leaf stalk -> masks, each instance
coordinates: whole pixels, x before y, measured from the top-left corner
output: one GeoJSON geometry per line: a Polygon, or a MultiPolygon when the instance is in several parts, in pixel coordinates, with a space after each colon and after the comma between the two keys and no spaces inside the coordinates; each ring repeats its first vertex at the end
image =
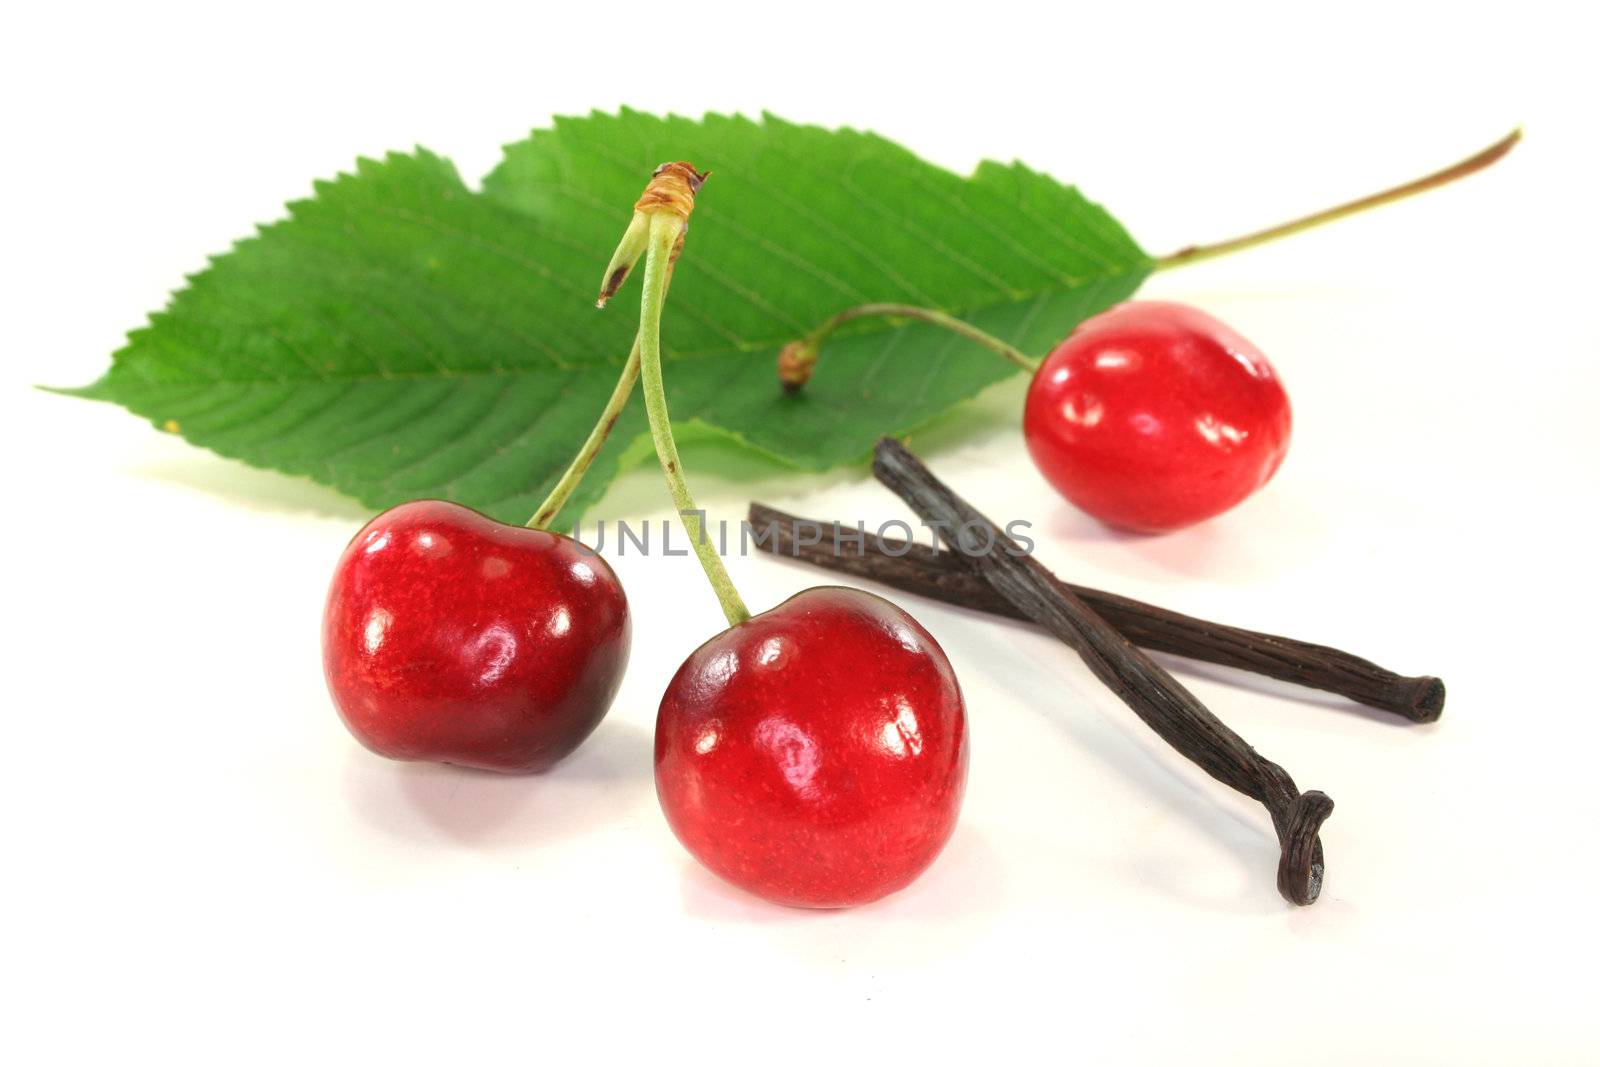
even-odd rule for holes
{"type": "Polygon", "coordinates": [[[1155,260],[1156,270],[1164,270],[1226,255],[1270,242],[1430,190],[1483,170],[1510,152],[1522,136],[1520,126],[1490,146],[1446,168],[1373,194],[1284,223],[1238,237],[1206,245],[1192,245],[1155,260]]]}

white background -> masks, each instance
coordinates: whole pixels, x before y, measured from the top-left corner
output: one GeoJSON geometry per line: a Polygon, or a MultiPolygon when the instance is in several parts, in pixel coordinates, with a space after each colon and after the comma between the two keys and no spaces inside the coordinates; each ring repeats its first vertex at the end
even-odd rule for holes
{"type": "MultiPolygon", "coordinates": [[[[1594,1062],[1597,703],[1593,678],[1597,356],[1593,34],[1570,5],[1292,5],[655,5],[654,14],[612,6],[275,4],[36,5],[7,17],[3,36],[4,348],[5,770],[4,1042],[10,1062],[127,1061],[140,1052],[179,1062],[435,1061],[983,1062],[1594,1062]],[[1263,812],[1185,765],[1045,636],[918,601],[908,604],[948,650],[967,692],[975,745],[969,799],[950,849],[912,889],[854,912],[808,913],[767,907],[704,874],[670,836],[653,797],[649,738],[659,692],[682,656],[721,625],[691,559],[616,559],[637,615],[634,660],[612,715],[579,754],[547,776],[521,780],[381,762],[338,725],[319,673],[318,616],[331,565],[365,512],[327,489],[209,456],[115,409],[40,394],[28,385],[85,383],[183,275],[360,155],[425,143],[478,177],[507,143],[552,115],[627,104],[653,110],[773,110],[795,120],[871,127],[952,168],[1014,156],[1083,186],[1155,253],[1266,224],[1451,162],[1523,123],[1527,142],[1494,170],[1448,190],[1243,256],[1154,277],[1144,292],[1205,306],[1260,344],[1287,380],[1297,417],[1290,459],[1268,489],[1221,520],[1153,540],[1108,535],[1046,490],[1017,439],[1021,381],[996,389],[914,442],[980,508],[1036,520],[1043,558],[1066,575],[1191,612],[1340,645],[1451,687],[1441,724],[1408,728],[1341,702],[1208,669],[1180,676],[1262,751],[1335,799],[1322,901],[1296,911],[1273,891],[1276,848],[1263,812]]],[[[752,497],[826,516],[906,517],[860,468],[800,479],[751,459],[692,449],[703,504],[732,517],[752,497]]],[[[763,558],[729,562],[749,601],[767,606],[821,576],[763,558]]],[[[622,479],[595,513],[635,520],[667,512],[655,470],[622,479]]]]}

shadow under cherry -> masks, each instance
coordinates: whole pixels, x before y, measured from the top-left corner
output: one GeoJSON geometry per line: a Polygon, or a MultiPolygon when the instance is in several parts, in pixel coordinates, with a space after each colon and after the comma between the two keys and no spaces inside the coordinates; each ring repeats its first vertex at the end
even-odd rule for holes
{"type": "Polygon", "coordinates": [[[353,809],[375,829],[416,845],[471,845],[481,847],[524,848],[593,831],[626,820],[654,802],[651,735],[627,721],[606,720],[575,754],[543,773],[523,775],[505,774],[434,763],[386,761],[359,750],[353,753],[346,772],[346,794],[353,809]]]}

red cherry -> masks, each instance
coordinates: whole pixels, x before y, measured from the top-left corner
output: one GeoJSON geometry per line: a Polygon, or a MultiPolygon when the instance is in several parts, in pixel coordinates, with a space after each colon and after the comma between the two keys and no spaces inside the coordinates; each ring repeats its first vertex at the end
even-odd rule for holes
{"type": "Polygon", "coordinates": [[[325,609],[323,639],[325,676],[340,715],[355,737],[374,752],[397,759],[437,761],[499,771],[534,771],[546,768],[574,750],[603,718],[620,684],[630,647],[630,626],[624,590],[606,562],[567,536],[499,523],[465,507],[441,501],[419,501],[399,505],[373,519],[350,542],[337,566],[325,609]]]}
{"type": "Polygon", "coordinates": [[[1043,361],[1030,384],[1024,412],[1024,437],[1037,467],[1054,487],[1077,506],[1109,525],[1145,532],[1171,531],[1219,514],[1258,490],[1277,470],[1287,450],[1291,426],[1290,403],[1273,367],[1255,346],[1212,316],[1193,308],[1166,302],[1128,302],[1084,322],[1043,361]]]}
{"type": "Polygon", "coordinates": [[[719,876],[772,902],[806,907],[840,907],[870,902],[908,885],[934,861],[954,830],[964,790],[968,758],[964,704],[951,666],[935,640],[909,615],[882,598],[850,588],[811,588],[711,639],[688,657],[665,691],[657,723],[655,754],[657,793],[672,830],[695,857],[719,876]]]}

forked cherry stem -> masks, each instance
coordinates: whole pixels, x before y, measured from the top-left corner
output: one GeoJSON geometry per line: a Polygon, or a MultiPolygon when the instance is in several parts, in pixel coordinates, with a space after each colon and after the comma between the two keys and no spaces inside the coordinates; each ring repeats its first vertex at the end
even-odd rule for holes
{"type": "Polygon", "coordinates": [[[665,396],[660,349],[660,322],[676,258],[681,250],[694,198],[707,175],[682,162],[659,166],[636,205],[634,215],[605,272],[597,305],[602,308],[616,294],[641,256],[645,261],[639,328],[629,356],[601,416],[576,456],[527,525],[542,529],[554,519],[583,478],[624,409],[637,379],[643,376],[645,404],[652,440],[676,507],[704,571],[731,627],[751,617],[705,530],[704,511],[697,508],[682,471],[665,396]]]}
{"type": "MultiPolygon", "coordinates": [[[[1170,269],[1254,247],[1426,191],[1480,171],[1506,155],[1522,137],[1520,127],[1488,147],[1455,164],[1406,183],[1260,231],[1208,245],[1192,245],[1152,261],[1156,270],[1170,269]]],[[[786,391],[797,392],[810,378],[823,342],[841,326],[857,319],[876,317],[912,319],[937,325],[983,346],[1031,373],[1040,363],[1008,343],[940,310],[890,303],[870,303],[851,307],[830,317],[799,340],[787,344],[779,353],[778,375],[786,391]]]]}
{"type": "MultiPolygon", "coordinates": [[[[638,332],[609,399],[594,427],[564,473],[526,525],[538,529],[546,528],[555,518],[582,480],[609,436],[632,394],[640,373],[641,346],[638,332]]],[[[676,184],[675,179],[681,180],[681,173],[668,173],[664,179],[659,170],[636,205],[634,218],[606,269],[596,307],[602,309],[623,284],[640,255],[644,253],[649,236],[649,217],[645,212],[666,207],[681,211],[692,209],[692,197],[704,175],[676,184]]],[[[670,286],[673,269],[687,226],[680,214],[680,230],[667,261],[665,285],[670,286]]]]}
{"type": "MultiPolygon", "coordinates": [[[[648,245],[651,221],[658,213],[670,214],[678,220],[677,234],[666,261],[663,300],[687,229],[687,218],[692,209],[694,196],[706,176],[685,164],[668,164],[658,168],[636,206],[630,224],[606,268],[596,306],[601,309],[620,288],[648,245]]],[[[578,453],[526,525],[538,529],[546,528],[555,518],[587,472],[623,412],[639,376],[641,363],[641,338],[638,332],[605,408],[578,453]]]]}
{"type": "Polygon", "coordinates": [[[661,319],[676,257],[681,251],[696,195],[707,174],[686,163],[676,162],[659,166],[637,202],[629,225],[606,268],[597,305],[602,308],[617,293],[640,258],[645,260],[639,327],[630,357],[599,423],[534,521],[554,515],[584,472],[627,401],[635,376],[642,377],[645,405],[652,440],[675,505],[708,580],[731,627],[749,619],[750,614],[705,531],[705,512],[696,506],[684,476],[671,425],[664,388],[660,342],[661,319]]]}

